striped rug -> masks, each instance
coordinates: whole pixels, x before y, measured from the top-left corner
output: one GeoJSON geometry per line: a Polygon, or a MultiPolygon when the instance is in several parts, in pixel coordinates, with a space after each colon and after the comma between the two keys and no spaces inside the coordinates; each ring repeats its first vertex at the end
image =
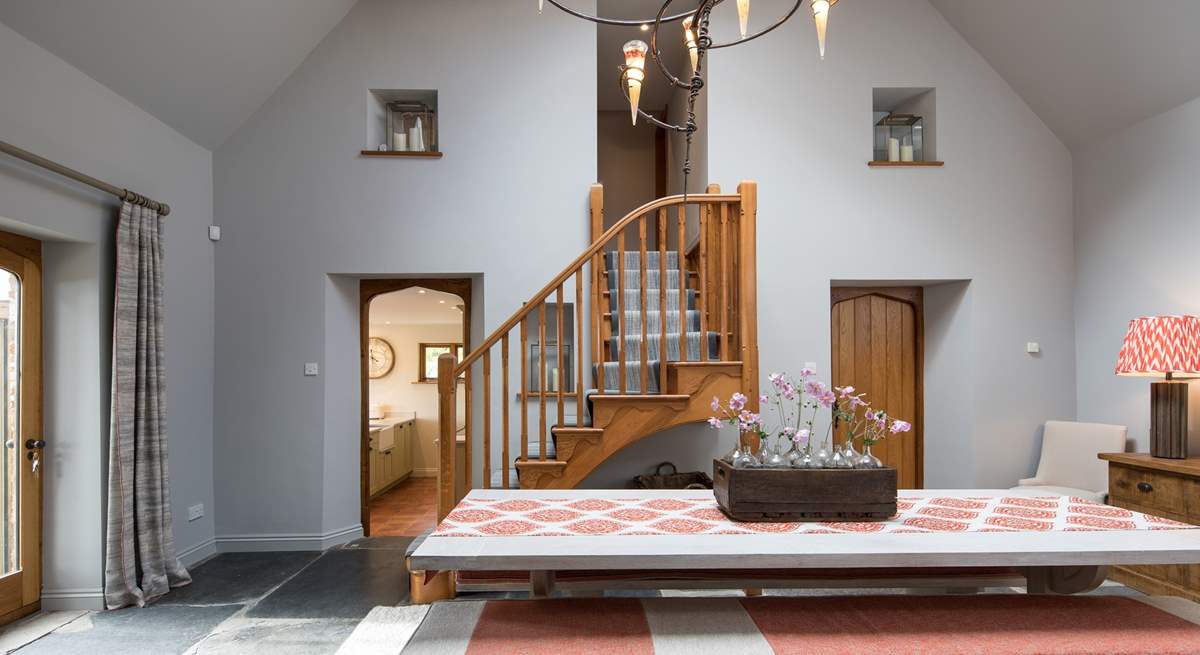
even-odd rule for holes
{"type": "MultiPolygon", "coordinates": [[[[580,653],[683,655],[798,653],[821,655],[864,653],[986,653],[990,655],[1043,654],[1197,653],[1200,648],[1200,607],[1182,599],[1102,596],[1059,597],[997,594],[976,596],[876,596],[720,598],[620,598],[477,601],[453,601],[433,605],[403,649],[404,655],[571,655],[580,653]]],[[[375,653],[397,652],[403,639],[384,647],[376,641],[375,653]]]]}

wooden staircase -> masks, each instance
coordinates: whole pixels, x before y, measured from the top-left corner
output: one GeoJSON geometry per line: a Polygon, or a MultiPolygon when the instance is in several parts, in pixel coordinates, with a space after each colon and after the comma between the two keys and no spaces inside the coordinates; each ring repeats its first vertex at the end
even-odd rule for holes
{"type": "Polygon", "coordinates": [[[751,409],[757,410],[758,382],[755,245],[756,184],[743,181],[735,194],[722,194],[714,184],[703,194],[667,197],[646,204],[603,230],[603,189],[595,184],[591,194],[592,245],[459,363],[449,354],[439,360],[440,435],[439,516],[444,516],[470,488],[518,487],[526,489],[573,488],[616,452],[637,441],[675,426],[704,421],[711,415],[710,400],[740,391],[752,399],[751,409]],[[460,445],[455,434],[459,393],[465,394],[465,431],[460,445]],[[512,346],[519,344],[516,366],[510,366],[512,346]],[[491,368],[498,358],[501,372],[493,377],[491,368]],[[570,311],[564,301],[574,295],[570,311]],[[565,411],[574,402],[574,417],[565,411]],[[517,401],[509,392],[516,385],[517,401]]]}

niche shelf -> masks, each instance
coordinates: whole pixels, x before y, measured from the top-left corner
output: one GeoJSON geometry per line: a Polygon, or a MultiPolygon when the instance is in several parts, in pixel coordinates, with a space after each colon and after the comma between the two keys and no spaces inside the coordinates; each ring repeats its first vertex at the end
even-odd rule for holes
{"type": "Polygon", "coordinates": [[[444,154],[440,151],[438,109],[438,91],[434,89],[370,89],[368,94],[366,146],[360,151],[360,156],[380,158],[441,158],[444,154]]]}
{"type": "Polygon", "coordinates": [[[366,157],[389,158],[439,158],[443,157],[443,152],[427,151],[416,152],[402,151],[361,150],[360,155],[366,157]]]}
{"type": "Polygon", "coordinates": [[[866,163],[873,168],[919,168],[942,167],[945,163],[937,159],[936,89],[932,87],[873,87],[872,92],[872,144],[871,159],[866,163]]]}

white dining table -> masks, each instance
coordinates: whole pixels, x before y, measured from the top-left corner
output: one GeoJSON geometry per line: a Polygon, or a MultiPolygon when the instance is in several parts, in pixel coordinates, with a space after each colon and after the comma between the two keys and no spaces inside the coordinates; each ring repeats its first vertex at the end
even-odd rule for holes
{"type": "MultiPolygon", "coordinates": [[[[529,571],[543,591],[553,584],[555,571],[607,570],[852,569],[891,569],[1012,567],[1024,570],[1032,591],[1071,593],[1092,588],[1103,579],[1107,565],[1200,564],[1200,529],[1133,529],[1127,530],[973,531],[921,531],[820,534],[761,533],[743,534],[642,534],[461,536],[433,533],[411,553],[410,568],[415,571],[529,571]]],[[[709,490],[472,490],[458,507],[469,508],[505,500],[573,500],[619,498],[629,500],[678,499],[691,502],[713,498],[709,490]]],[[[972,489],[968,490],[901,490],[898,500],[918,502],[923,498],[976,498],[990,496],[1047,496],[1033,491],[972,489]]]]}

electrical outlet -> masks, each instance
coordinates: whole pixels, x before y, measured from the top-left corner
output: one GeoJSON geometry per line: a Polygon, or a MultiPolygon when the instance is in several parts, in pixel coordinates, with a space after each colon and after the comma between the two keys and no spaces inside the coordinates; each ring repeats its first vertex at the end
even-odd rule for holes
{"type": "Polygon", "coordinates": [[[188,507],[188,521],[194,521],[204,517],[204,505],[202,504],[196,504],[188,507]]]}
{"type": "Polygon", "coordinates": [[[319,373],[319,368],[318,363],[314,362],[308,362],[304,364],[304,376],[317,376],[319,373]]]}

